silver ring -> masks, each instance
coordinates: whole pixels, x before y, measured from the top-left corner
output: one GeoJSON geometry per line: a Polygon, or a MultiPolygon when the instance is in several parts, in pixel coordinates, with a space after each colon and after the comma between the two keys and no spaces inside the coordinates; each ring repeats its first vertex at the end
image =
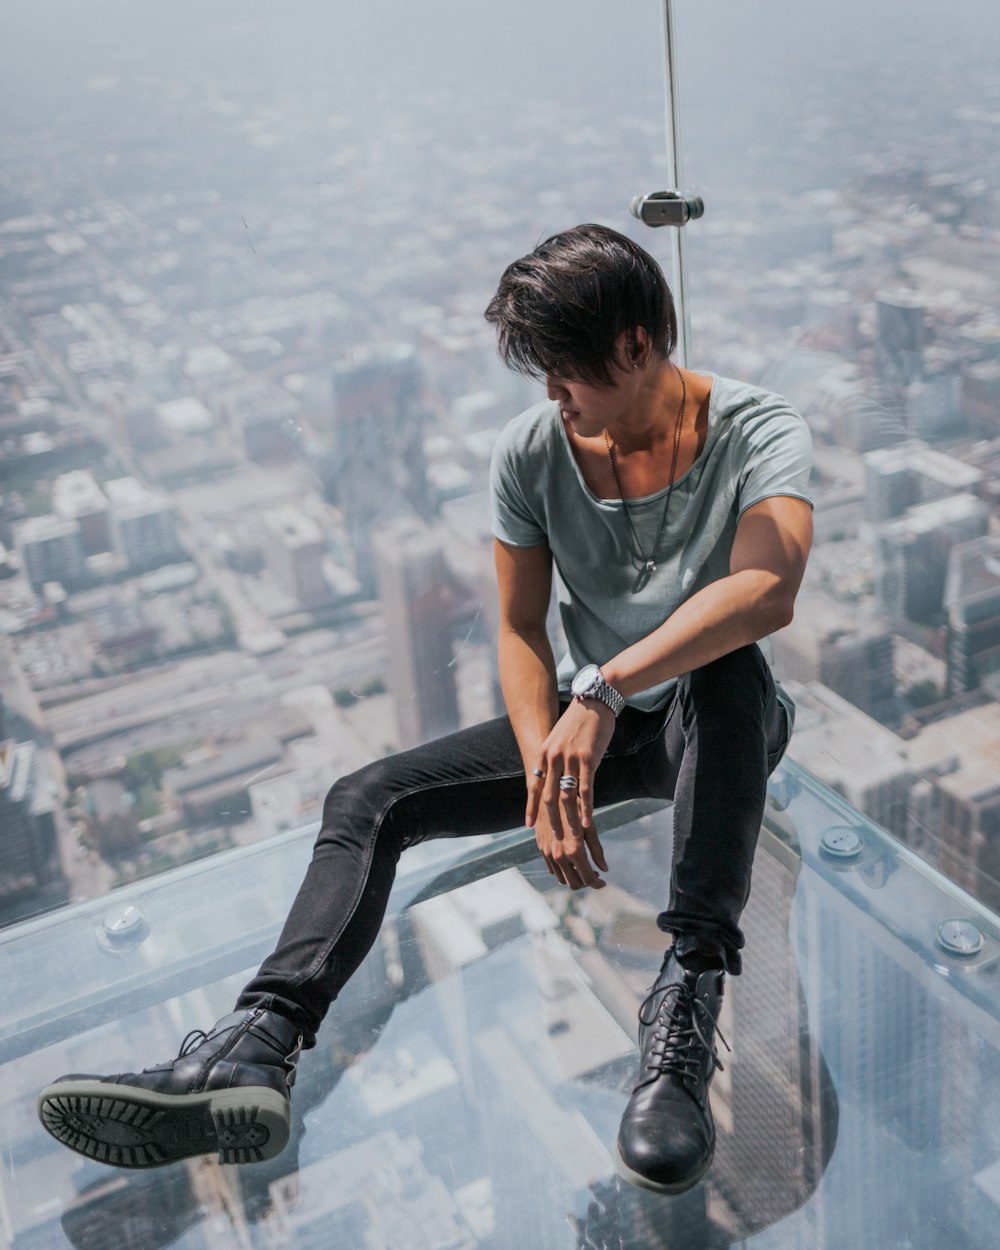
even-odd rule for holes
{"type": "Polygon", "coordinates": [[[531,771],[533,776],[538,778],[542,778],[546,775],[541,769],[537,768],[533,768],[531,771]]]}
{"type": "Polygon", "coordinates": [[[559,789],[565,791],[571,791],[576,789],[578,785],[578,779],[570,775],[563,775],[559,781],[559,789]]]}

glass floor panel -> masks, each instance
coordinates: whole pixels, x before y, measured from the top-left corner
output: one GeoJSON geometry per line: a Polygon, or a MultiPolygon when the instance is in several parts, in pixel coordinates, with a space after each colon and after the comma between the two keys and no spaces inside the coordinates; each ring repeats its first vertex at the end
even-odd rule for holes
{"type": "Polygon", "coordinates": [[[526,833],[426,845],[406,853],[380,942],[329,1015],[316,1048],[303,1056],[293,1097],[293,1137],[284,1154],[264,1165],[225,1168],[206,1158],[144,1172],[114,1169],[61,1149],[37,1124],[34,1096],[64,1071],[109,1072],[151,1064],[174,1054],[184,1034],[221,1016],[274,939],[309,856],[310,829],[184,869],[0,933],[7,994],[0,1032],[0,1245],[6,1250],[159,1250],[272,1250],[539,1250],[743,1247],[758,1250],[985,1250],[1000,1245],[1000,972],[1000,927],[993,916],[789,763],[772,780],[745,925],[744,974],[728,981],[720,1028],[732,1048],[711,1088],[719,1144],[705,1180],[683,1196],[660,1198],[616,1178],[609,1150],[634,1077],[636,1010],[659,965],[665,938],[655,926],[670,859],[670,809],[650,802],[609,809],[601,819],[611,871],[608,889],[576,895],[552,884],[526,833]]]}

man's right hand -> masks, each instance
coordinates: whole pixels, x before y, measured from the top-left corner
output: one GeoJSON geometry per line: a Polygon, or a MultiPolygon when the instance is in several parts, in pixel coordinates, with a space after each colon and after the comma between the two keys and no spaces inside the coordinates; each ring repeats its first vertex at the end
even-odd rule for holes
{"type": "Polygon", "coordinates": [[[581,833],[554,827],[547,808],[541,807],[538,813],[535,826],[536,843],[546,863],[549,872],[561,883],[575,891],[588,886],[597,889],[604,888],[606,882],[598,875],[596,868],[606,873],[608,867],[596,828],[593,824],[581,833]]]}

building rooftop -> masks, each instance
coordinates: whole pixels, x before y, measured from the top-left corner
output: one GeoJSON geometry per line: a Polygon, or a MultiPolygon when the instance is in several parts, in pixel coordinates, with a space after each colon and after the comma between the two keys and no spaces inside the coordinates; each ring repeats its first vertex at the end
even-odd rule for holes
{"type": "Polygon", "coordinates": [[[85,470],[74,470],[68,473],[60,475],[56,480],[53,495],[53,504],[57,513],[62,517],[71,519],[83,514],[107,509],[108,501],[92,474],[85,470]]]}
{"type": "Polygon", "coordinates": [[[856,802],[867,788],[908,775],[914,767],[911,761],[911,745],[847,700],[819,682],[810,682],[803,686],[789,682],[796,701],[795,742],[795,757],[822,782],[848,792],[856,802]]]}
{"type": "Polygon", "coordinates": [[[982,471],[954,457],[935,450],[916,440],[906,442],[865,452],[863,459],[865,464],[881,473],[899,474],[912,473],[931,479],[956,492],[971,491],[982,481],[983,475],[982,471]]]}
{"type": "Polygon", "coordinates": [[[1000,776],[1000,703],[989,702],[936,720],[921,729],[918,734],[907,742],[910,758],[917,767],[929,767],[932,761],[948,758],[953,760],[955,769],[972,769],[977,766],[1000,776]]]}
{"type": "Polygon", "coordinates": [[[149,489],[135,477],[123,477],[107,481],[105,485],[105,489],[108,497],[117,508],[134,506],[148,502],[153,496],[149,489]]]}
{"type": "Polygon", "coordinates": [[[944,601],[946,608],[979,599],[994,599],[1000,591],[1000,538],[992,535],[954,546],[950,554],[944,601]]]}
{"type": "Polygon", "coordinates": [[[981,471],[953,457],[924,446],[917,446],[907,457],[906,464],[911,471],[936,481],[956,492],[973,490],[982,479],[983,475],[981,471]]]}
{"type": "Polygon", "coordinates": [[[156,408],[157,415],[164,424],[176,434],[202,432],[213,428],[215,423],[211,413],[199,398],[192,396],[188,396],[159,404],[156,408]]]}
{"type": "Polygon", "coordinates": [[[301,508],[293,504],[265,511],[263,519],[266,525],[275,535],[279,536],[288,548],[312,547],[322,543],[323,537],[319,525],[301,508]]]}
{"type": "Polygon", "coordinates": [[[76,520],[68,519],[52,514],[47,514],[26,519],[16,526],[16,539],[19,544],[47,541],[71,536],[79,532],[79,526],[76,520]]]}
{"type": "Polygon", "coordinates": [[[930,533],[940,527],[981,517],[985,520],[989,514],[988,505],[971,495],[958,494],[918,505],[909,509],[903,517],[884,523],[883,532],[902,535],[906,534],[917,535],[930,533]]]}

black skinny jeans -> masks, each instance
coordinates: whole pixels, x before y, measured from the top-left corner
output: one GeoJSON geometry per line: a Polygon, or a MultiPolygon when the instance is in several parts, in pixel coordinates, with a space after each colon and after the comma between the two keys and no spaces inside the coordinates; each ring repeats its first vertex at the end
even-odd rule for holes
{"type": "MultiPolygon", "coordinates": [[[[275,949],[240,995],[237,1008],[263,1006],[290,1017],[306,1030],[309,1045],[333,1000],[373,946],[383,919],[401,852],[428,838],[497,833],[522,823],[527,790],[519,749],[508,718],[503,716],[378,761],[338,780],[328,793],[313,857],[275,949]]],[[[667,708],[653,714],[625,707],[594,780],[595,807],[641,796],[672,799],[674,848],[668,908],[656,920],[661,930],[674,934],[678,955],[695,949],[719,955],[729,973],[739,974],[744,939],[738,923],[749,894],[752,862],[762,819],[767,778],[787,746],[786,716],[776,697],[770,669],[754,643],[681,677],[667,708]]]]}

